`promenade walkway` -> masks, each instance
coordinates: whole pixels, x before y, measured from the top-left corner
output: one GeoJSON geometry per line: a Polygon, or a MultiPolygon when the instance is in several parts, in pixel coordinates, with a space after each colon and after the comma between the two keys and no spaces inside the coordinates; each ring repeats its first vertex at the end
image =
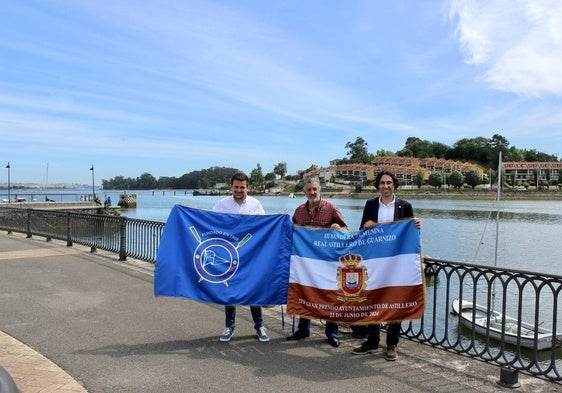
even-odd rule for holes
{"type": "MultiPolygon", "coordinates": [[[[280,307],[265,308],[266,325],[272,340],[261,344],[256,338],[247,307],[238,308],[236,333],[230,343],[220,343],[217,338],[224,326],[224,312],[221,306],[179,299],[153,297],[153,266],[137,261],[118,262],[117,256],[101,252],[92,254],[89,249],[77,246],[68,248],[61,242],[47,242],[41,238],[27,239],[21,234],[0,234],[0,365],[10,373],[21,392],[207,392],[389,392],[499,392],[507,389],[497,384],[501,372],[498,367],[403,339],[399,348],[400,358],[395,362],[385,362],[381,352],[365,356],[354,356],[349,351],[361,342],[343,334],[340,348],[332,348],[325,341],[322,327],[314,326],[312,336],[302,342],[287,342],[284,337],[289,334],[291,317],[283,329],[280,307]]],[[[560,385],[519,373],[520,392],[560,392],[560,385]]]]}

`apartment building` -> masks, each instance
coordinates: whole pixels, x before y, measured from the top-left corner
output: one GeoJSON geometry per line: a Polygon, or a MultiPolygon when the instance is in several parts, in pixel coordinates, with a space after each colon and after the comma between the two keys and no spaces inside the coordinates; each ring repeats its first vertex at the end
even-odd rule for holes
{"type": "MultiPolygon", "coordinates": [[[[401,185],[414,184],[414,180],[418,172],[423,172],[426,180],[431,172],[436,171],[446,173],[457,171],[465,175],[472,170],[477,170],[482,176],[485,169],[479,165],[466,162],[434,158],[421,158],[390,156],[374,157],[372,164],[346,164],[338,165],[337,160],[331,161],[329,168],[319,168],[306,174],[305,176],[316,176],[323,182],[329,182],[334,178],[347,180],[354,183],[372,181],[381,170],[389,170],[395,173],[401,185]]],[[[508,182],[515,178],[515,184],[521,184],[526,182],[532,184],[536,183],[535,171],[539,171],[539,183],[546,184],[549,179],[557,181],[562,173],[562,162],[502,162],[502,169],[508,182]]]]}
{"type": "Polygon", "coordinates": [[[510,185],[513,180],[516,186],[524,183],[534,184],[533,185],[547,184],[549,180],[553,180],[559,183],[560,175],[562,171],[562,162],[514,162],[504,161],[502,164],[502,169],[505,175],[505,179],[510,185]],[[538,172],[538,179],[534,174],[538,172]]]}

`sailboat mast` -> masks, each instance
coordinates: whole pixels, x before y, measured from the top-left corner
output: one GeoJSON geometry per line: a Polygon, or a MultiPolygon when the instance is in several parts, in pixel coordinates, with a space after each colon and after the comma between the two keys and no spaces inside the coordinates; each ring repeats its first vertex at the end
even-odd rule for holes
{"type": "Polygon", "coordinates": [[[498,246],[499,231],[500,213],[500,207],[501,185],[502,185],[501,178],[502,157],[502,153],[500,150],[499,155],[498,167],[497,178],[497,195],[496,199],[497,203],[496,216],[496,230],[495,243],[494,264],[495,268],[497,266],[498,246]]]}
{"type": "MultiPolygon", "coordinates": [[[[497,177],[496,214],[496,230],[495,237],[494,260],[494,267],[497,267],[498,251],[499,232],[500,212],[500,207],[501,185],[502,184],[501,179],[502,154],[500,150],[499,155],[497,177]]],[[[495,307],[495,283],[495,279],[492,284],[492,292],[491,311],[493,314],[495,307]]]]}
{"type": "Polygon", "coordinates": [[[45,186],[46,190],[48,187],[49,181],[48,177],[49,165],[47,162],[46,166],[45,179],[45,186]]]}

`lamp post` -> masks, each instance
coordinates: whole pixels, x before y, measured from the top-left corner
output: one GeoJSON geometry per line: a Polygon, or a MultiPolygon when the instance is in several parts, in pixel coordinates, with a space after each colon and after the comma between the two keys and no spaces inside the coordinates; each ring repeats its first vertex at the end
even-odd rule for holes
{"type": "Polygon", "coordinates": [[[6,167],[8,171],[8,203],[11,203],[11,199],[10,182],[10,164],[9,161],[6,167]]]}
{"type": "Polygon", "coordinates": [[[94,167],[94,166],[93,163],[90,169],[92,172],[92,186],[93,200],[95,201],[96,196],[95,193],[95,179],[94,174],[95,172],[94,167]]]}

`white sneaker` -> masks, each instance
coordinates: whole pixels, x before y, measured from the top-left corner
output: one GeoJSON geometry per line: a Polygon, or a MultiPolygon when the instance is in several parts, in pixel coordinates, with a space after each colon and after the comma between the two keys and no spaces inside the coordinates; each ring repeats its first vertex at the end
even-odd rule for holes
{"type": "Polygon", "coordinates": [[[256,332],[257,332],[257,336],[260,342],[266,342],[270,339],[266,332],[266,330],[264,327],[260,327],[256,332]]]}
{"type": "Polygon", "coordinates": [[[220,341],[223,342],[229,342],[233,334],[234,329],[230,328],[226,328],[219,338],[220,341]]]}

